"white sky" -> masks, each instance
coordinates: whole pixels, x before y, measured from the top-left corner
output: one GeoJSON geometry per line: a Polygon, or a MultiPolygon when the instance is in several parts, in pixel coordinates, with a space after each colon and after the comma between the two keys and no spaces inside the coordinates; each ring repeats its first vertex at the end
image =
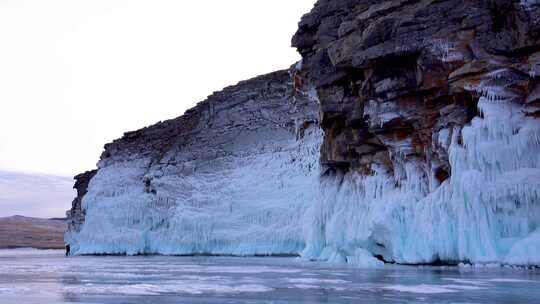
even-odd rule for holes
{"type": "Polygon", "coordinates": [[[289,66],[300,58],[294,49],[290,48],[290,39],[296,30],[300,17],[311,9],[316,0],[205,0],[185,1],[149,0],[145,1],[121,0],[0,0],[0,169],[72,176],[77,173],[94,168],[104,145],[126,132],[163,120],[178,116],[214,91],[242,80],[289,66]]]}
{"type": "Polygon", "coordinates": [[[18,215],[47,218],[54,217],[65,217],[66,210],[71,207],[71,203],[76,194],[72,188],[73,182],[72,178],[55,176],[42,174],[28,174],[16,172],[0,171],[0,217],[4,217],[18,215]]]}

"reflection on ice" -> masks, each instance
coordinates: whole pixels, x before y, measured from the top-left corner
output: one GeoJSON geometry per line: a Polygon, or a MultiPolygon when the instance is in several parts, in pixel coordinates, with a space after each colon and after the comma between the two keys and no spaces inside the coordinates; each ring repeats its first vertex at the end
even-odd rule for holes
{"type": "Polygon", "coordinates": [[[163,284],[139,284],[117,285],[100,285],[88,284],[76,286],[68,286],[64,287],[64,292],[70,293],[87,294],[109,294],[132,295],[148,295],[171,294],[193,294],[216,293],[237,293],[266,292],[273,289],[261,285],[253,284],[245,284],[234,286],[230,286],[225,284],[211,283],[196,283],[188,281],[178,281],[176,282],[170,282],[163,284]]]}
{"type": "Polygon", "coordinates": [[[456,267],[422,267],[390,266],[380,269],[362,269],[352,266],[309,262],[288,258],[172,257],[155,256],[139,257],[86,257],[64,258],[62,251],[51,252],[24,250],[25,251],[0,252],[0,303],[122,303],[126,302],[133,303],[266,303],[271,300],[275,303],[409,303],[482,303],[535,302],[540,296],[540,270],[498,268],[463,269],[456,267]]]}

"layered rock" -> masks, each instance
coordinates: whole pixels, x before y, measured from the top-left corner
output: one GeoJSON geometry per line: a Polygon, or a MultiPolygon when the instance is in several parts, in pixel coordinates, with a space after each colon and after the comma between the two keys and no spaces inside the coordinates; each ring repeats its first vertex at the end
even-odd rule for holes
{"type": "Polygon", "coordinates": [[[301,78],[317,90],[321,106],[321,125],[325,134],[320,158],[327,178],[326,198],[314,208],[325,217],[313,220],[325,228],[317,228],[304,254],[327,259],[346,260],[358,248],[364,248],[385,261],[408,263],[461,262],[540,262],[540,247],[530,239],[527,244],[515,241],[531,237],[538,242],[540,206],[539,198],[540,180],[539,137],[538,60],[540,52],[540,5],[533,1],[382,1],[320,0],[311,13],[303,17],[293,42],[303,57],[301,78]]]}
{"type": "Polygon", "coordinates": [[[302,228],[299,221],[317,189],[318,167],[318,155],[321,135],[318,128],[316,103],[294,88],[288,71],[280,71],[242,82],[215,93],[182,116],[133,132],[105,146],[96,174],[91,173],[78,177],[79,191],[71,212],[71,225],[65,237],[75,254],[111,253],[118,254],[235,254],[242,255],[297,254],[304,245],[302,228]],[[91,179],[86,190],[87,177],[91,179]]]}
{"type": "Polygon", "coordinates": [[[465,4],[454,1],[319,1],[313,11],[304,17],[292,42],[303,56],[304,77],[316,87],[321,101],[322,125],[326,135],[322,156],[323,163],[332,168],[351,168],[356,171],[369,172],[374,162],[392,171],[391,155],[400,152],[408,159],[437,159],[438,181],[444,180],[450,175],[447,151],[433,144],[433,136],[442,130],[467,124],[478,114],[477,105],[480,96],[498,100],[504,99],[522,105],[528,116],[538,116],[535,72],[539,64],[540,46],[540,14],[538,6],[526,6],[518,1],[469,1],[465,4]]]}

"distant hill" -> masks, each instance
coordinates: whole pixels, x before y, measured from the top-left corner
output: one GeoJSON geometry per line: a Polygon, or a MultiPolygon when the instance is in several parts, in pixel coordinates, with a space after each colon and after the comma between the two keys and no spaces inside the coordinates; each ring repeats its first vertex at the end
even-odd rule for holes
{"type": "Polygon", "coordinates": [[[0,249],[13,248],[30,247],[40,249],[64,249],[64,241],[65,219],[43,219],[18,216],[11,217],[4,217],[0,218],[0,249]]]}

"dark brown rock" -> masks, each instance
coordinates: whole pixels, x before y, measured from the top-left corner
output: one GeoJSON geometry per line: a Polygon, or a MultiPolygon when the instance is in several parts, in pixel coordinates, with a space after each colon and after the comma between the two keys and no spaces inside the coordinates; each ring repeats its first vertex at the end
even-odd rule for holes
{"type": "MultiPolygon", "coordinates": [[[[461,2],[449,0],[395,1],[342,1],[319,0],[310,14],[304,15],[292,43],[303,56],[303,68],[300,75],[317,90],[321,106],[321,125],[326,133],[321,158],[325,165],[368,172],[376,154],[387,153],[386,160],[394,153],[404,153],[408,158],[423,161],[436,158],[443,168],[449,168],[446,150],[433,148],[432,139],[439,131],[452,125],[464,126],[476,115],[476,103],[482,86],[505,86],[508,99],[521,100],[526,96],[529,103],[535,103],[537,96],[534,75],[538,69],[538,61],[540,8],[536,5],[523,6],[519,1],[473,1],[461,2]],[[375,138],[381,145],[370,143],[375,138]],[[489,75],[497,71],[497,78],[489,75]]],[[[442,172],[439,179],[446,179],[442,172]]]]}

